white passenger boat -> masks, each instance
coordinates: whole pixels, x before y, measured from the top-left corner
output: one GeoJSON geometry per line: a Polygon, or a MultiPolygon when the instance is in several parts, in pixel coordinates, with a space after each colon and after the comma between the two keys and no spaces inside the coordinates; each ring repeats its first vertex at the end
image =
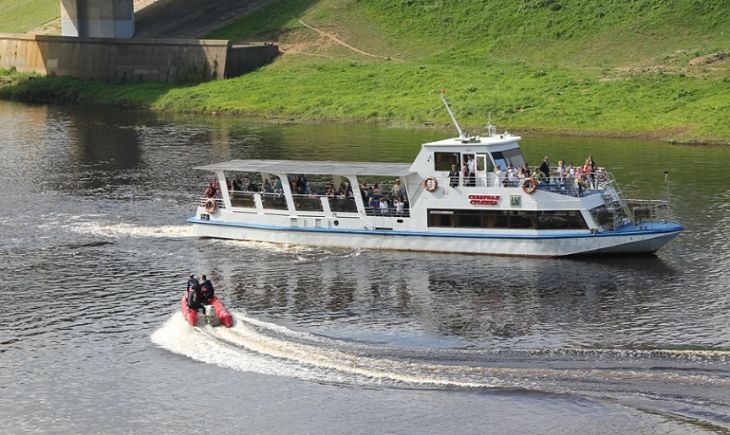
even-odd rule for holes
{"type": "Polygon", "coordinates": [[[463,134],[447,105],[459,137],[423,144],[413,164],[358,162],[267,160],[233,160],[195,168],[213,172],[220,189],[200,199],[195,216],[189,219],[197,236],[278,243],[334,247],[549,257],[588,254],[649,253],[659,249],[677,236],[684,228],[666,220],[668,210],[666,201],[625,200],[613,176],[602,168],[596,168],[582,180],[552,169],[547,176],[518,178],[516,172],[506,175],[508,167],[521,167],[525,162],[519,146],[520,137],[506,133],[498,134],[491,124],[483,137],[463,134]],[[448,174],[456,166],[459,174],[448,174]]]}

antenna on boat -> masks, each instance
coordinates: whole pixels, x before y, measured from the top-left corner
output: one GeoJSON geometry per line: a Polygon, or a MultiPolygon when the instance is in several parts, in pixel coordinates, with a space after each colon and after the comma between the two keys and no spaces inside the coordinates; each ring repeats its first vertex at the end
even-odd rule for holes
{"type": "Polygon", "coordinates": [[[460,140],[461,139],[465,139],[465,136],[460,127],[447,101],[444,95],[446,93],[443,91],[440,93],[440,97],[446,108],[451,118],[454,125],[458,132],[460,140]]]}
{"type": "Polygon", "coordinates": [[[492,125],[491,118],[492,113],[491,110],[488,114],[488,123],[486,127],[488,137],[492,137],[496,135],[496,126],[492,125]]]}

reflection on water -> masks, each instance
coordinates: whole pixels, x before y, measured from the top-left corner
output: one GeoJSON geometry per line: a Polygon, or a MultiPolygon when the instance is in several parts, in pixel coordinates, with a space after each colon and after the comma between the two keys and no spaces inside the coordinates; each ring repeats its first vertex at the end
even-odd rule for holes
{"type": "MultiPolygon", "coordinates": [[[[209,364],[199,369],[224,381],[215,387],[230,397],[253,389],[257,398],[279,381],[263,377],[254,382],[234,370],[323,382],[328,385],[398,386],[410,402],[413,388],[432,388],[434,378],[452,395],[429,394],[426,401],[442,408],[460,397],[450,389],[471,385],[610,397],[625,406],[728,427],[727,367],[730,342],[729,213],[730,195],[723,182],[730,149],[589,138],[525,138],[523,146],[531,164],[548,154],[552,160],[581,161],[588,153],[615,174],[627,197],[671,198],[673,214],[688,230],[656,256],[621,258],[539,259],[327,249],[193,238],[185,223],[204,184],[204,175],[190,169],[201,164],[235,158],[411,161],[422,142],[443,138],[444,132],[355,125],[271,125],[226,118],[207,118],[79,108],[33,107],[0,102],[0,150],[0,192],[13,211],[0,216],[0,271],[4,275],[0,300],[10,315],[0,317],[0,415],[17,423],[32,411],[37,430],[62,420],[69,431],[139,431],[139,423],[101,418],[112,405],[123,415],[134,415],[141,400],[164,416],[184,416],[196,406],[184,400],[187,383],[178,373],[187,370],[191,360],[172,357],[152,344],[209,364]],[[182,284],[188,272],[210,273],[222,298],[239,317],[241,330],[200,335],[174,320],[182,284]],[[42,400],[60,410],[68,395],[85,407],[61,412],[38,407],[42,400]],[[95,390],[116,390],[110,399],[98,399],[95,390]],[[85,381],[70,392],[67,386],[81,374],[85,381]],[[178,396],[174,410],[159,407],[178,396]],[[82,429],[68,422],[81,420],[89,424],[82,429]],[[138,377],[128,382],[130,366],[138,377]]],[[[295,384],[303,399],[287,408],[296,410],[329,394],[346,403],[363,402],[364,409],[378,409],[381,398],[363,399],[364,389],[306,390],[324,387],[295,384]]],[[[536,427],[556,416],[535,411],[519,418],[536,427]]],[[[616,424],[625,422],[603,406],[592,404],[588,409],[616,424]]],[[[471,395],[464,403],[476,400],[480,413],[500,401],[471,395]]],[[[251,423],[252,415],[230,410],[229,421],[251,423]]],[[[651,418],[634,413],[627,431],[640,427],[651,418]]],[[[526,405],[527,394],[508,399],[514,410],[526,405]]],[[[279,403],[283,393],[272,393],[269,403],[279,403]]],[[[260,410],[267,422],[281,416],[260,410]]],[[[271,429],[262,422],[254,431],[271,429]]],[[[391,430],[373,423],[375,431],[391,430]]]]}

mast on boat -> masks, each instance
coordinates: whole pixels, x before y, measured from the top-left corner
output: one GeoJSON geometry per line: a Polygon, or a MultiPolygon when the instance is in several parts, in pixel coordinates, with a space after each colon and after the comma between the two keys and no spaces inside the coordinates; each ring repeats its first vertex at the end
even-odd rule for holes
{"type": "Polygon", "coordinates": [[[441,94],[440,92],[440,97],[446,108],[459,135],[460,140],[461,139],[465,139],[465,136],[458,123],[445,97],[443,91],[441,94]]]}

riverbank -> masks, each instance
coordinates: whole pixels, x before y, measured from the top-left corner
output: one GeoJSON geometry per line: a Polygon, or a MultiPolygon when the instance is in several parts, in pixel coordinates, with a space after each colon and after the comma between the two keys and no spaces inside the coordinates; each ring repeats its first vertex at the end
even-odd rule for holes
{"type": "Polygon", "coordinates": [[[730,93],[730,83],[713,84],[688,78],[658,74],[611,81],[591,80],[566,77],[566,72],[558,69],[547,70],[511,65],[498,65],[466,87],[463,78],[449,75],[449,68],[435,64],[418,65],[338,63],[319,64],[284,58],[274,65],[236,79],[185,86],[175,86],[162,83],[110,83],[85,81],[66,77],[41,77],[13,72],[0,73],[0,97],[35,103],[96,104],[180,112],[252,116],[291,122],[370,122],[411,127],[448,125],[449,121],[437,98],[438,89],[445,86],[460,121],[469,131],[480,132],[491,112],[493,122],[504,128],[563,134],[614,137],[640,137],[680,143],[730,143],[730,126],[721,120],[730,119],[730,105],[712,107],[711,100],[727,98],[730,93]],[[500,80],[500,87],[491,87],[489,83],[500,80]]]}
{"type": "Polygon", "coordinates": [[[344,1],[278,0],[208,35],[212,38],[258,41],[275,40],[284,53],[275,63],[245,76],[229,80],[177,86],[149,83],[96,83],[56,77],[36,78],[5,72],[0,97],[35,102],[66,102],[148,108],[152,110],[252,116],[298,122],[371,122],[413,127],[449,124],[436,94],[445,89],[461,124],[471,131],[480,131],[489,118],[500,127],[554,133],[598,136],[651,138],[670,142],[730,144],[730,36],[721,30],[730,24],[720,1],[668,6],[651,0],[620,7],[599,8],[576,0],[474,5],[411,1],[408,5],[378,0],[344,1]],[[683,22],[683,33],[677,32],[677,22],[683,22]],[[696,20],[684,21],[691,14],[696,20]]]}

